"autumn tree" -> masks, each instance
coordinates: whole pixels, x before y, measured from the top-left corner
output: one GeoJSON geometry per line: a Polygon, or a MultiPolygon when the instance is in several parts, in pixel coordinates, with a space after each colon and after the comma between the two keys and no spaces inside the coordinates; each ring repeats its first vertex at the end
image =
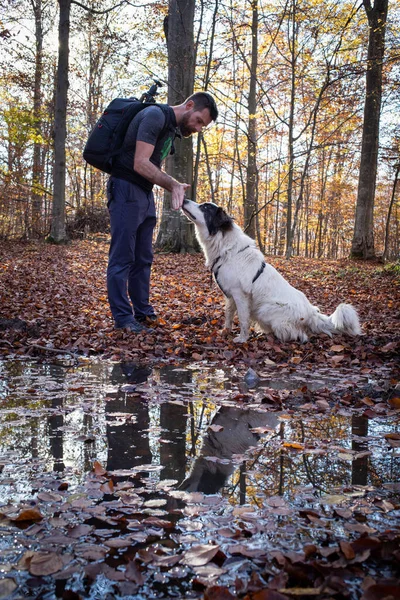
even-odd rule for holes
{"type": "MultiPolygon", "coordinates": [[[[164,28],[166,37],[168,54],[168,104],[173,105],[180,104],[193,93],[194,81],[194,20],[195,0],[169,0],[168,13],[164,28]]],[[[196,245],[193,227],[179,211],[173,210],[171,206],[171,194],[165,191],[162,215],[156,246],[159,249],[175,252],[189,252],[194,251],[196,245]]],[[[175,154],[166,161],[166,172],[179,181],[193,184],[193,142],[190,138],[175,139],[175,154]]]]}
{"type": "Polygon", "coordinates": [[[382,96],[382,80],[383,62],[385,47],[385,35],[387,24],[388,0],[375,0],[373,7],[370,0],[363,0],[363,5],[367,14],[369,31],[364,115],[358,188],[354,231],[351,249],[351,255],[356,258],[370,259],[375,257],[374,234],[373,228],[374,224],[373,217],[376,183],[378,160],[379,138],[379,131],[382,96]]]}

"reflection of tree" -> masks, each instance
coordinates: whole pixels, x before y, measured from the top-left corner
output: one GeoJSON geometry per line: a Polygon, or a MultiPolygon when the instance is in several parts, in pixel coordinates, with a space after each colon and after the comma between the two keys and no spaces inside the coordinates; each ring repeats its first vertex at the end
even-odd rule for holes
{"type": "Polygon", "coordinates": [[[64,417],[62,412],[63,406],[63,397],[53,397],[51,403],[52,409],[57,409],[53,415],[49,416],[47,420],[50,450],[54,461],[54,471],[61,472],[66,468],[63,461],[64,456],[63,447],[63,433],[64,417]]]}
{"type": "MultiPolygon", "coordinates": [[[[164,467],[161,473],[161,479],[176,479],[181,480],[185,477],[186,457],[186,437],[187,415],[187,405],[172,404],[168,402],[161,405],[160,412],[160,425],[162,432],[162,443],[160,443],[160,464],[164,467]]],[[[178,386],[192,381],[192,371],[178,371],[166,369],[162,371],[161,380],[170,385],[174,385],[178,386]]]]}
{"type": "MultiPolygon", "coordinates": [[[[369,459],[368,455],[363,457],[357,458],[352,462],[352,474],[351,483],[355,485],[367,485],[368,477],[368,467],[369,459]]],[[[361,415],[352,415],[351,421],[352,433],[353,436],[362,437],[368,436],[368,419],[361,415]]],[[[358,451],[365,450],[364,442],[353,439],[352,442],[352,449],[358,451]]]]}
{"type": "MultiPolygon", "coordinates": [[[[107,470],[129,469],[136,465],[145,464],[150,464],[152,459],[149,443],[148,431],[150,422],[147,402],[141,400],[136,396],[132,396],[119,389],[114,398],[107,401],[105,409],[106,414],[108,450],[107,470]],[[122,417],[112,416],[113,413],[126,413],[122,417]]],[[[112,383],[123,383],[133,385],[143,383],[151,373],[151,369],[127,363],[114,366],[111,378],[112,383]]]]}

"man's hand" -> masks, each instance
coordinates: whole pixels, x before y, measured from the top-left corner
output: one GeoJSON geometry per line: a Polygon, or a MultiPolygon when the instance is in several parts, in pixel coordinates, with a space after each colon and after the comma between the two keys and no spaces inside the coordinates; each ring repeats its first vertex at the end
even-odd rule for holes
{"type": "Polygon", "coordinates": [[[175,182],[172,188],[171,193],[172,208],[175,210],[179,210],[182,206],[185,198],[185,193],[186,189],[191,185],[183,183],[175,182]]]}
{"type": "Polygon", "coordinates": [[[171,192],[172,198],[172,208],[175,210],[179,210],[183,204],[185,196],[185,190],[191,186],[188,184],[179,182],[169,175],[164,172],[150,161],[151,156],[154,150],[154,146],[145,142],[137,141],[134,160],[134,171],[152,183],[158,185],[171,192]]]}

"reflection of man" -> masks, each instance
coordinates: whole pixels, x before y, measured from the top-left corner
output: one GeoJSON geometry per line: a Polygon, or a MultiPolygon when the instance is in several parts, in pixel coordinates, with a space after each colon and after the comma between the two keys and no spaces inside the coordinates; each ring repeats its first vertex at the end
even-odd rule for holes
{"type": "MultiPolygon", "coordinates": [[[[148,430],[150,421],[147,402],[140,400],[137,396],[131,397],[118,389],[115,399],[107,401],[106,406],[108,453],[107,470],[129,469],[136,465],[145,464],[151,464],[152,456],[149,445],[148,433],[142,433],[148,430]],[[117,413],[124,415],[117,417],[117,413]]],[[[129,383],[133,385],[145,382],[152,372],[150,368],[130,363],[122,363],[114,366],[111,376],[111,382],[115,384],[129,383]]]]}
{"type": "Polygon", "coordinates": [[[188,491],[199,491],[209,494],[214,494],[225,485],[227,479],[234,472],[234,465],[231,460],[233,454],[242,454],[252,446],[257,446],[260,436],[250,430],[259,426],[274,428],[278,425],[278,413],[265,412],[227,407],[222,407],[214,418],[212,424],[222,426],[219,431],[209,430],[205,436],[199,457],[195,460],[189,476],[182,482],[180,489],[188,491]],[[205,457],[214,457],[224,462],[213,462],[205,457]]]}

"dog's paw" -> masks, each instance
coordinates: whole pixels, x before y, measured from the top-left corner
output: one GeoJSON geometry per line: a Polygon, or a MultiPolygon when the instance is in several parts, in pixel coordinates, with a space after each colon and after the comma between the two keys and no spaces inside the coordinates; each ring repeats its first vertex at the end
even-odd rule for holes
{"type": "Polygon", "coordinates": [[[243,343],[247,342],[248,338],[248,336],[240,335],[238,336],[236,336],[233,340],[234,343],[243,343]]]}
{"type": "Polygon", "coordinates": [[[219,330],[219,334],[223,337],[226,337],[231,333],[232,329],[230,328],[224,327],[223,329],[219,330]]]}

